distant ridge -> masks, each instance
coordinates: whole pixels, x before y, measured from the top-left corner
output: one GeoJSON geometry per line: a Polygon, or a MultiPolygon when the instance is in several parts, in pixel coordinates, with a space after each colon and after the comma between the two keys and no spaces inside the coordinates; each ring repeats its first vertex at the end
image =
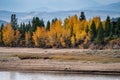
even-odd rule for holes
{"type": "Polygon", "coordinates": [[[3,23],[5,25],[7,22],[3,20],[0,20],[0,28],[3,23]]]}
{"type": "Polygon", "coordinates": [[[114,3],[110,4],[97,7],[93,7],[89,9],[93,10],[100,10],[109,11],[120,12],[120,2],[116,2],[118,3],[114,3]]]}
{"type": "Polygon", "coordinates": [[[45,9],[39,8],[30,12],[14,12],[10,11],[0,10],[0,21],[1,19],[0,23],[3,23],[10,22],[11,13],[12,15],[13,13],[16,14],[16,15],[18,19],[18,23],[24,22],[27,23],[27,22],[32,20],[33,17],[37,16],[41,19],[43,19],[45,23],[49,20],[51,21],[53,18],[58,18],[62,20],[63,20],[67,17],[70,16],[75,15],[75,14],[79,16],[81,11],[84,11],[87,19],[89,19],[96,16],[100,16],[103,21],[104,18],[105,20],[108,15],[112,18],[120,17],[120,2],[116,2],[118,3],[113,3],[108,5],[104,5],[104,6],[99,5],[99,7],[93,7],[84,9],[86,10],[82,9],[72,10],[73,9],[65,11],[64,10],[56,11],[53,10],[49,12],[49,8],[51,10],[50,8],[44,7],[43,8],[45,9]]]}

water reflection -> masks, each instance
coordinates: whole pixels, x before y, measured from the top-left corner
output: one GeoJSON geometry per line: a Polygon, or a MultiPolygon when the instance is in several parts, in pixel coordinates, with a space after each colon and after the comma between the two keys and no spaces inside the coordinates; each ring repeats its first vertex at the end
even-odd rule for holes
{"type": "Polygon", "coordinates": [[[28,73],[14,72],[0,72],[0,80],[120,80],[120,76],[116,76],[106,75],[89,75],[75,74],[54,74],[40,73],[28,73]]]}
{"type": "Polygon", "coordinates": [[[10,78],[11,80],[15,80],[16,73],[14,72],[10,72],[10,78]]]}

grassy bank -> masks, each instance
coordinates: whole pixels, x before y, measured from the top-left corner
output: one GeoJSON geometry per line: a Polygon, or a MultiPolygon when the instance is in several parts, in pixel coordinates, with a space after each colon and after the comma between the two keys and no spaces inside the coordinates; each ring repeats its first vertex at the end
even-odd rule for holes
{"type": "Polygon", "coordinates": [[[30,49],[22,48],[3,48],[5,49],[0,50],[0,70],[12,70],[29,71],[60,71],[64,72],[64,71],[69,73],[70,72],[85,72],[94,73],[95,72],[100,73],[98,72],[105,73],[110,73],[114,74],[115,73],[120,74],[120,50],[89,50],[71,49],[44,49],[28,48],[30,49]]]}
{"type": "Polygon", "coordinates": [[[89,61],[93,62],[106,63],[119,63],[120,61],[120,57],[119,59],[120,55],[119,50],[117,51],[112,51],[111,49],[111,54],[109,50],[108,52],[106,51],[88,51],[74,52],[76,51],[69,52],[65,52],[49,53],[50,52],[44,53],[15,53],[9,52],[11,53],[5,54],[0,56],[0,59],[8,60],[13,58],[14,59],[26,60],[29,59],[29,60],[32,59],[30,60],[34,59],[38,59],[49,60],[47,59],[52,60],[67,61],[89,61]]]}

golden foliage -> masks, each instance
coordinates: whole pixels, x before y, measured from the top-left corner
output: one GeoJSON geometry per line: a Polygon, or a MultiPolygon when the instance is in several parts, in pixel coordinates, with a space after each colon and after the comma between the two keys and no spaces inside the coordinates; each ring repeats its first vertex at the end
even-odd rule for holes
{"type": "MultiPolygon", "coordinates": [[[[48,31],[43,27],[38,26],[35,32],[33,32],[32,38],[29,31],[24,34],[22,34],[22,36],[26,36],[24,37],[25,41],[24,45],[29,45],[31,40],[33,41],[36,47],[43,47],[47,46],[54,47],[68,47],[77,45],[77,46],[82,44],[86,45],[90,40],[91,36],[90,29],[92,28],[90,28],[93,21],[95,22],[96,29],[98,29],[98,27],[100,23],[101,22],[100,17],[93,17],[95,18],[88,20],[90,21],[84,20],[79,20],[78,16],[76,15],[69,17],[64,20],[64,22],[63,24],[61,20],[56,20],[54,23],[50,24],[50,30],[48,31]],[[87,29],[88,31],[85,30],[87,29]]],[[[16,43],[14,44],[18,44],[19,41],[19,44],[22,44],[23,41],[24,43],[24,40],[19,38],[21,38],[21,35],[21,34],[19,30],[14,31],[10,24],[7,24],[2,30],[3,35],[3,39],[2,39],[5,45],[9,45],[11,46],[13,41],[14,42],[16,43]]],[[[102,24],[103,24],[103,28],[105,28],[105,25],[106,21],[103,21],[102,24]]]]}
{"type": "Polygon", "coordinates": [[[16,30],[15,33],[15,43],[17,46],[19,42],[21,37],[21,34],[19,30],[16,30]]]}
{"type": "Polygon", "coordinates": [[[26,45],[29,45],[30,44],[30,40],[31,36],[29,31],[27,32],[25,32],[25,39],[26,45]]]}
{"type": "Polygon", "coordinates": [[[93,20],[95,22],[96,28],[97,30],[101,21],[100,17],[94,17],[93,20]]]}
{"type": "Polygon", "coordinates": [[[67,36],[67,34],[64,27],[62,25],[62,21],[61,20],[57,20],[56,22],[50,25],[50,31],[48,33],[48,37],[50,42],[49,46],[50,44],[50,46],[59,47],[60,44],[62,46],[65,47],[65,42],[64,41],[67,36]]]}
{"type": "Polygon", "coordinates": [[[45,28],[43,27],[37,27],[36,31],[34,32],[32,37],[35,44],[35,46],[39,47],[40,46],[43,44],[45,44],[47,40],[47,33],[45,28]]]}
{"type": "Polygon", "coordinates": [[[11,46],[15,39],[14,32],[13,28],[12,28],[11,24],[7,24],[6,27],[5,27],[2,29],[3,37],[2,39],[5,45],[11,46]]]}
{"type": "Polygon", "coordinates": [[[71,38],[71,42],[73,47],[75,46],[75,37],[73,35],[71,38]]]}

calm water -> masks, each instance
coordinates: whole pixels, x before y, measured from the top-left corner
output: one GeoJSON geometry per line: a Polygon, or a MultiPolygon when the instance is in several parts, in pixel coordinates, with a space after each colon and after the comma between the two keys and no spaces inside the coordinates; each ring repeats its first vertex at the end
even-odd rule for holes
{"type": "Polygon", "coordinates": [[[106,75],[89,75],[75,74],[52,74],[48,73],[50,74],[46,73],[29,73],[15,72],[0,72],[0,80],[120,80],[120,76],[116,76],[106,75]]]}

